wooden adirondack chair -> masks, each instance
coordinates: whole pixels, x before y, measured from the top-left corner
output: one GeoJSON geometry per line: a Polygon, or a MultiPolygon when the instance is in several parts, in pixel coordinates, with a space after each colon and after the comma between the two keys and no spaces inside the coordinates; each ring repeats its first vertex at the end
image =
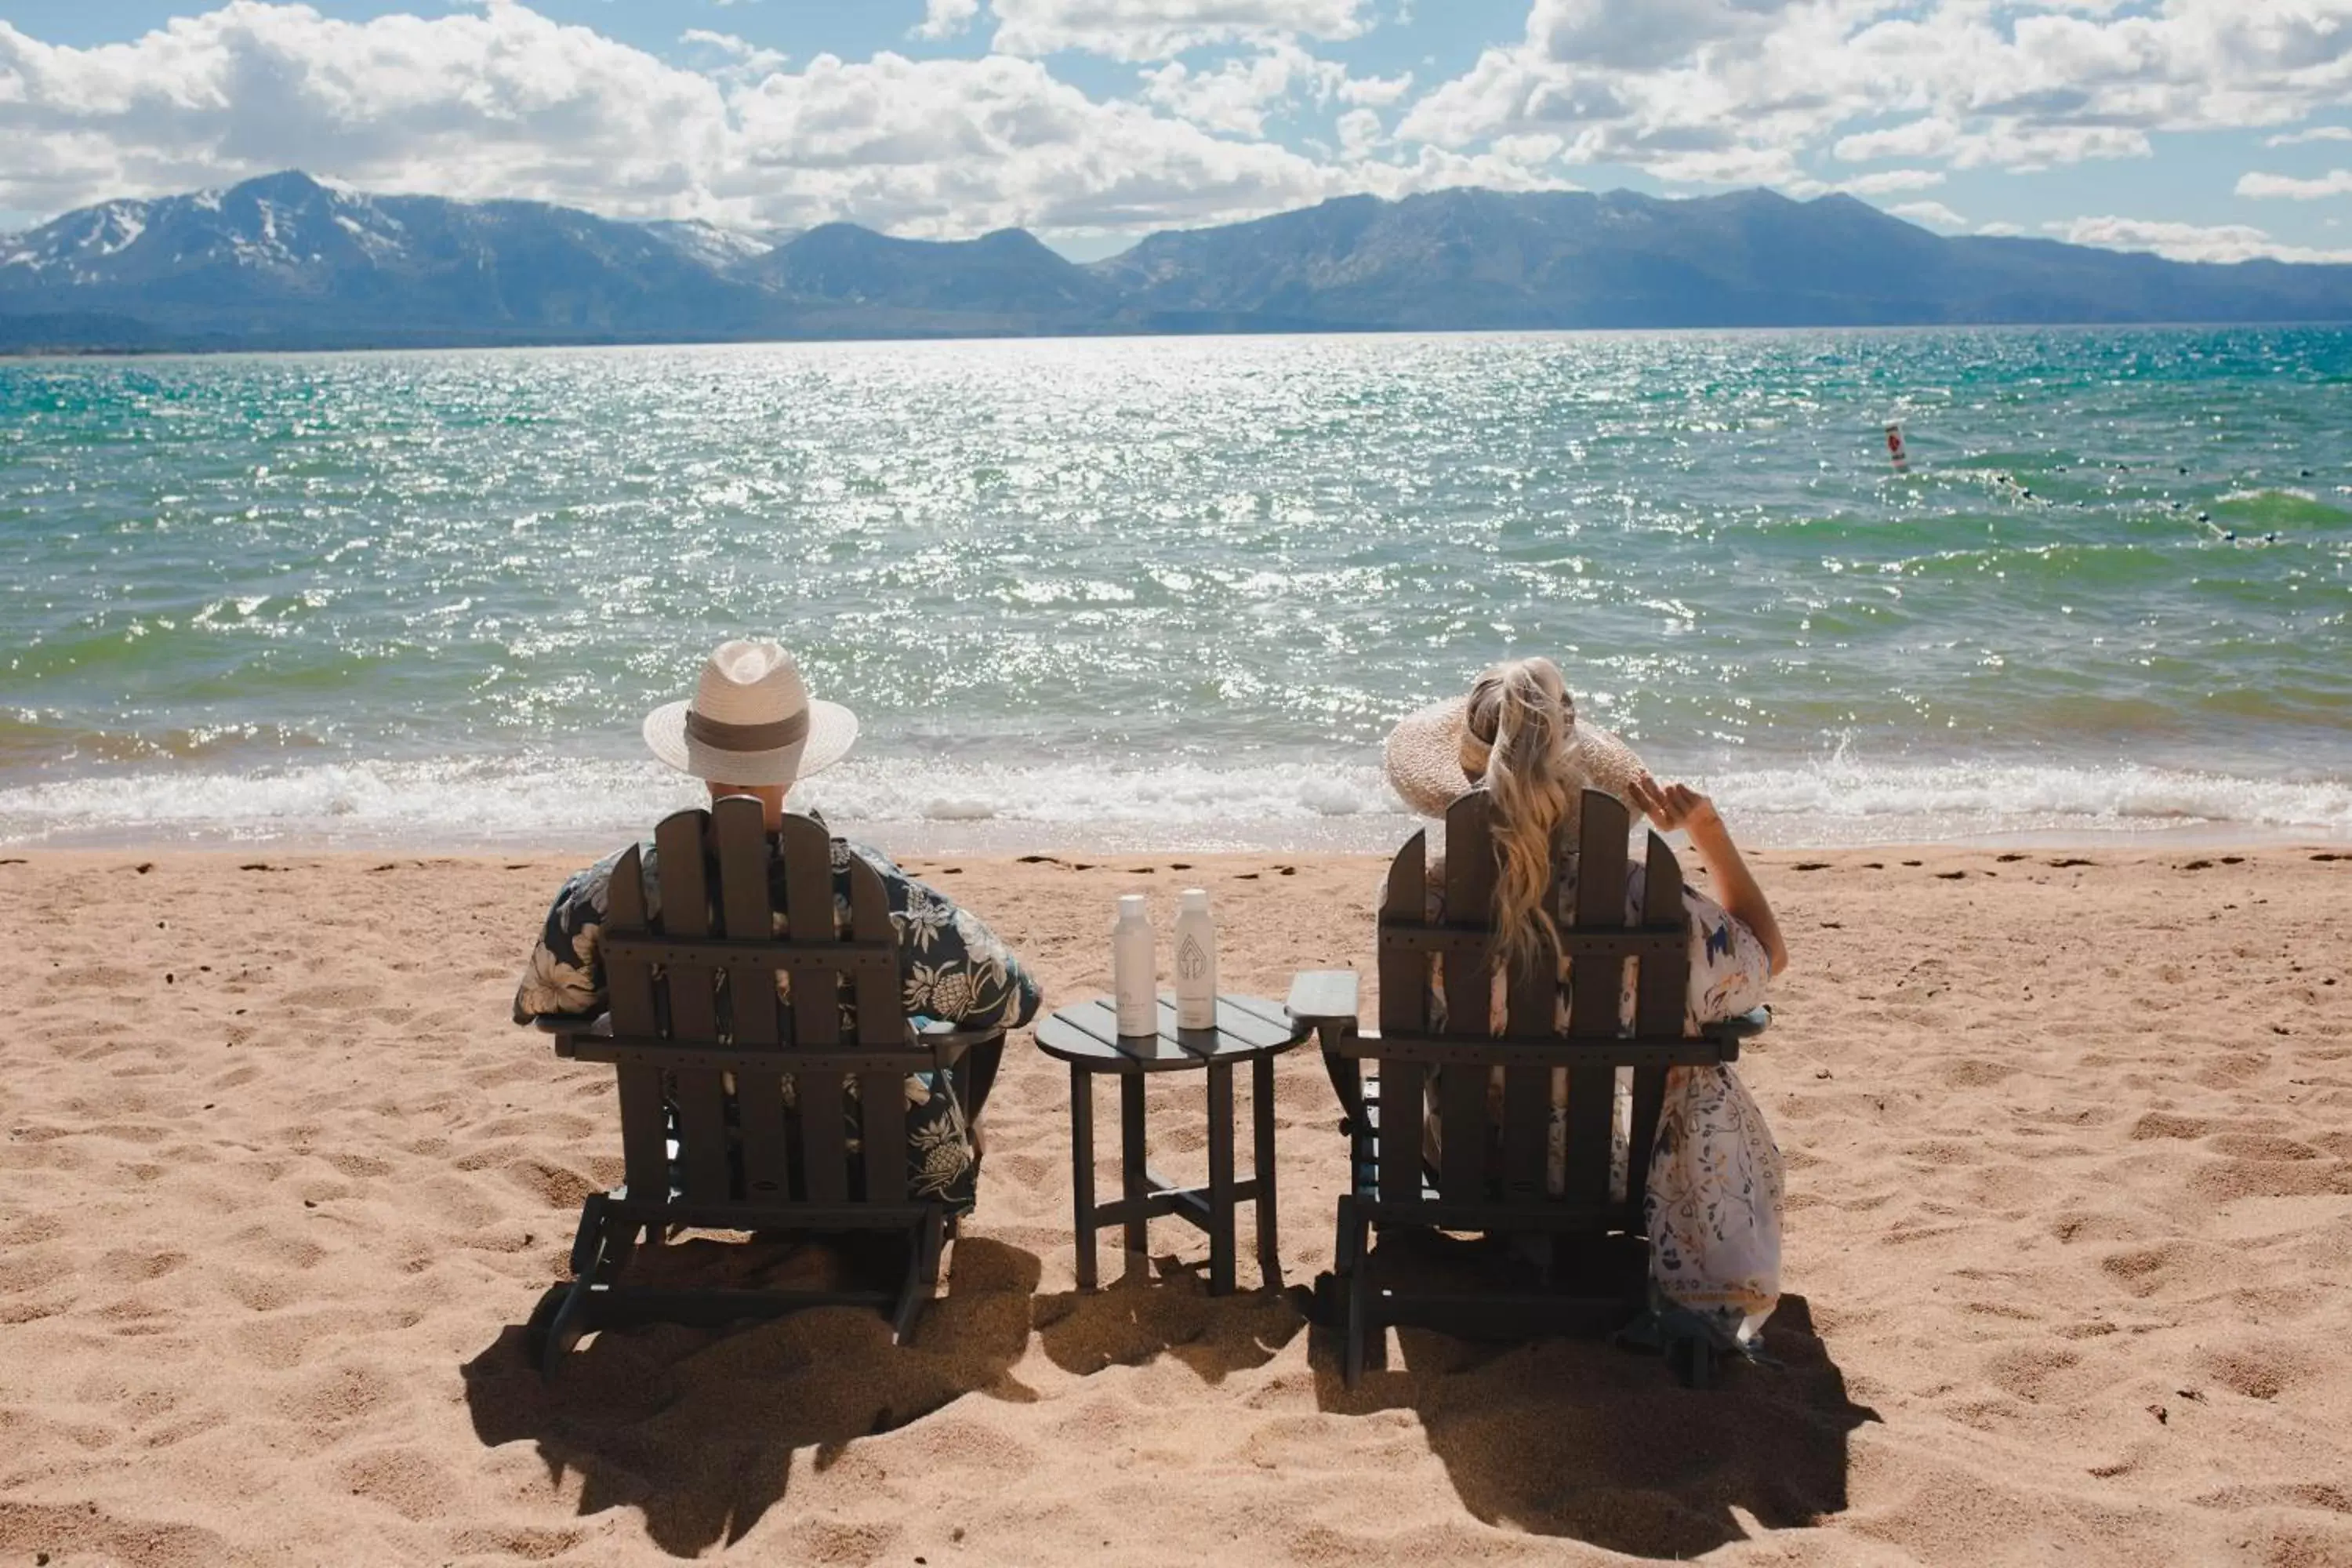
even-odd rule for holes
{"type": "MultiPolygon", "coordinates": [[[[1647,1259],[1643,1194],[1670,1066],[1728,1062],[1766,1021],[1761,1013],[1684,1036],[1689,938],[1678,862],[1659,835],[1649,835],[1640,924],[1625,924],[1628,811],[1611,795],[1583,794],[1573,923],[1560,922],[1571,1003],[1566,1030],[1555,1027],[1563,984],[1552,974],[1508,977],[1507,1027],[1489,1032],[1495,876],[1489,795],[1473,791],[1447,813],[1444,922],[1426,920],[1426,833],[1416,833],[1392,861],[1378,927],[1381,1032],[1359,1029],[1354,971],[1300,974],[1288,1004],[1294,1021],[1315,1026],[1346,1115],[1352,1178],[1339,1204],[1335,1267],[1324,1288],[1345,1331],[1345,1377],[1352,1384],[1389,1324],[1417,1324],[1474,1338],[1612,1330],[1642,1307],[1647,1259]],[[1555,1278],[1538,1292],[1415,1293],[1375,1280],[1369,1243],[1373,1226],[1551,1236],[1555,1278]],[[1615,1074],[1633,1068],[1631,1158],[1622,1198],[1610,1195],[1615,1074]],[[1567,1070],[1568,1101],[1563,1191],[1551,1193],[1548,1177],[1552,1071],[1567,1070]],[[1438,1068],[1439,1169],[1423,1159],[1426,1076],[1438,1068]],[[1623,963],[1639,960],[1636,1016],[1630,1035],[1619,1025],[1623,963]],[[1429,1001],[1433,962],[1443,958],[1448,1026],[1433,1031],[1429,1001]],[[1490,1074],[1499,1068],[1503,1081],[1499,1135],[1490,1102],[1490,1074]]],[[[1690,1374],[1706,1382],[1705,1350],[1697,1348],[1690,1374]]]]}
{"type": "Polygon", "coordinates": [[[967,1065],[954,1076],[968,1119],[976,1115],[1000,1057],[1004,1031],[916,1030],[902,1010],[897,942],[880,877],[860,858],[850,859],[850,929],[837,931],[829,834],[817,820],[788,815],[772,850],[756,798],[734,797],[670,816],[656,829],[661,915],[649,921],[638,849],[628,849],[614,870],[602,942],[610,1012],[592,1026],[546,1025],[560,1057],[614,1064],[618,1083],[625,1184],[585,1199],[572,1258],[572,1281],[550,1289],[530,1323],[530,1352],[548,1373],[587,1331],[646,1321],[716,1324],[838,1303],[877,1307],[906,1343],[935,1286],[950,1220],[944,1202],[910,1197],[903,1079],[909,1073],[967,1065]],[[816,1292],[646,1287],[622,1280],[642,1235],[652,1247],[681,1227],[745,1231],[904,1230],[908,1248],[904,1279],[896,1290],[816,1292]],[[783,909],[771,898],[770,855],[782,860],[783,909]],[[845,1115],[855,1111],[858,1151],[849,1150],[845,1115]],[[778,972],[792,976],[790,1003],[777,998],[778,972]],[[795,1087],[798,1112],[787,1122],[786,1080],[795,1087]],[[789,935],[772,935],[778,911],[789,935]]]}

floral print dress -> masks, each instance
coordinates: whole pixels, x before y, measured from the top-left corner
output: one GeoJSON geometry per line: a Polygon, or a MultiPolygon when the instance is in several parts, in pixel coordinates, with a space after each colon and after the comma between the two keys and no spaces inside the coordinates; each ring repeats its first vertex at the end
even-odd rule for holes
{"type": "MultiPolygon", "coordinates": [[[[1727,1347],[1749,1345],[1777,1304],[1784,1177],[1781,1158],[1760,1110],[1730,1066],[1668,1068],[1664,1106],[1652,1148],[1643,1205],[1654,1291],[1727,1347]]],[[[1696,1035],[1700,1025],[1737,1017],[1763,1005],[1770,973],[1769,957],[1752,931],[1713,900],[1685,886],[1683,900],[1692,938],[1685,1033],[1696,1035]]],[[[1611,1193],[1621,1201],[1628,1191],[1632,1130],[1632,1072],[1619,1069],[1614,1091],[1611,1193]]],[[[1567,1073],[1553,1072],[1548,1179],[1553,1194],[1565,1190],[1567,1073]]],[[[1641,919],[1644,868],[1637,858],[1628,868],[1625,915],[1629,922],[1641,919]]],[[[1622,1026],[1632,1028],[1636,1008],[1637,968],[1624,964],[1619,1011],[1622,1026]]],[[[1444,919],[1442,863],[1432,863],[1426,917],[1444,919]]],[[[1442,1030],[1447,1015],[1442,968],[1433,967],[1432,1026],[1442,1030]]],[[[1489,1027],[1501,1032],[1507,1017],[1502,977],[1497,974],[1489,1002],[1489,1027]]],[[[1575,856],[1566,857],[1556,908],[1573,908],[1575,856]]],[[[1433,1073],[1424,1141],[1434,1159],[1438,1134],[1433,1073]]],[[[1570,1005],[1565,964],[1557,1022],[1565,1028],[1570,1005]]],[[[1500,1074],[1494,1083],[1496,1122],[1500,1121],[1500,1074]]]]}
{"type": "MultiPolygon", "coordinates": [[[[978,918],[905,872],[878,850],[835,837],[831,845],[835,915],[837,930],[847,930],[850,919],[849,866],[855,856],[879,874],[896,935],[903,1010],[911,1018],[938,1020],[973,1029],[1018,1026],[1028,1022],[1041,1004],[1041,989],[1001,941],[978,918]]],[[[512,1016],[518,1024],[560,1019],[593,1020],[607,1004],[600,939],[608,913],[611,877],[624,851],[618,851],[568,879],[551,905],[517,990],[512,1016]]],[[[971,1135],[949,1083],[926,1071],[905,1079],[910,1189],[916,1197],[942,1199],[956,1215],[971,1212],[976,1194],[976,1162],[971,1135]]],[[[648,917],[660,910],[658,857],[653,842],[639,845],[648,917]]],[[[850,1078],[847,1125],[850,1150],[857,1151],[856,1079],[850,1078]]],[[[771,858],[772,902],[783,904],[783,862],[771,858]]],[[[787,1110],[797,1110],[793,1079],[786,1079],[787,1110]]],[[[778,974],[778,995],[789,999],[790,975],[778,974]]],[[[777,914],[774,934],[786,935],[782,913],[777,914]]]]}

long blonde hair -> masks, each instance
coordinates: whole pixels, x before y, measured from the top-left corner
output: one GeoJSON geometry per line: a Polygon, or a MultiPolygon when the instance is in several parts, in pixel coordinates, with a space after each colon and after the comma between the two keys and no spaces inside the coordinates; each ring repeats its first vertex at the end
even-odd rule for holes
{"type": "Polygon", "coordinates": [[[1559,668],[1548,659],[1538,658],[1501,662],[1480,675],[1468,700],[1462,761],[1466,773],[1480,774],[1493,800],[1493,841],[1496,856],[1496,921],[1498,953],[1508,970],[1540,974],[1558,963],[1560,938],[1551,902],[1553,841],[1582,782],[1569,761],[1568,746],[1575,722],[1574,706],[1559,668]]]}

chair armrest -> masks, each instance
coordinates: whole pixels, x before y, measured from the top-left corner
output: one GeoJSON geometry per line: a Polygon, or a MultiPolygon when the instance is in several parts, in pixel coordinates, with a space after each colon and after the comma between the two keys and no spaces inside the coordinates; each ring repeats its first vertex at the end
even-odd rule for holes
{"type": "Polygon", "coordinates": [[[1359,974],[1353,970],[1302,972],[1294,977],[1286,1009],[1293,1023],[1303,1027],[1325,1028],[1335,1025],[1356,1026],[1359,1013],[1359,974]]]}
{"type": "Polygon", "coordinates": [[[919,1027],[915,1033],[920,1043],[938,1051],[942,1061],[951,1064],[964,1056],[968,1051],[992,1042],[1001,1042],[1008,1031],[1002,1026],[981,1029],[965,1029],[947,1022],[933,1020],[919,1027]]]}
{"type": "Polygon", "coordinates": [[[1764,1033],[1771,1022],[1771,1013],[1769,1005],[1733,1018],[1701,1025],[1701,1036],[1716,1042],[1721,1049],[1722,1059],[1727,1062],[1736,1060],[1739,1053],[1741,1042],[1764,1033]]]}
{"type": "Polygon", "coordinates": [[[928,1020],[916,1030],[918,1037],[926,1042],[955,1043],[966,1047],[1003,1037],[1009,1032],[1007,1026],[1001,1026],[983,1028],[964,1028],[946,1021],[928,1020]]]}
{"type": "Polygon", "coordinates": [[[608,1012],[592,1019],[576,1017],[540,1017],[532,1020],[533,1026],[541,1033],[552,1037],[554,1054],[561,1058],[572,1058],[575,1053],[572,1043],[574,1038],[585,1036],[611,1037],[614,1030],[608,1012]]]}
{"type": "Polygon", "coordinates": [[[1295,976],[1286,1003],[1286,1012],[1295,1028],[1314,1030],[1321,1045],[1326,1070],[1343,1111],[1341,1132],[1351,1137],[1364,1123],[1360,1063],[1335,1049],[1358,1033],[1359,976],[1354,970],[1302,972],[1295,976]]]}

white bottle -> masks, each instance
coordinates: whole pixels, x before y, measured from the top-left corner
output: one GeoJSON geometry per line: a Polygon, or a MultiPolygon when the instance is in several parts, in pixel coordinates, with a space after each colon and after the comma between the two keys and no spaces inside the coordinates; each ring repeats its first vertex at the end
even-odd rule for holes
{"type": "Polygon", "coordinates": [[[1112,932],[1112,965],[1116,1031],[1121,1036],[1156,1036],[1159,1026],[1159,1007],[1156,988],[1155,944],[1144,895],[1121,895],[1112,932]]]}
{"type": "Polygon", "coordinates": [[[1178,1028],[1213,1028],[1216,1015],[1217,978],[1214,927],[1205,889],[1191,889],[1182,890],[1174,937],[1175,994],[1178,1028]]]}

